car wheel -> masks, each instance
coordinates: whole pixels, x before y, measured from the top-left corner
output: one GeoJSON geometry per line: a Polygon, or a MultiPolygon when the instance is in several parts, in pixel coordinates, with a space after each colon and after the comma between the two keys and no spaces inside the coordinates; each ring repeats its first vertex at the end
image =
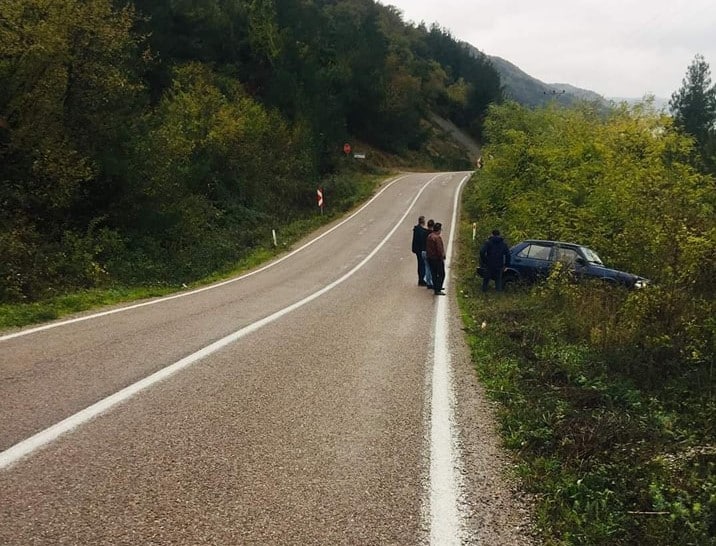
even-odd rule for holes
{"type": "Polygon", "coordinates": [[[504,274],[502,280],[504,289],[514,290],[514,288],[518,286],[520,280],[517,274],[513,272],[509,271],[504,274]]]}

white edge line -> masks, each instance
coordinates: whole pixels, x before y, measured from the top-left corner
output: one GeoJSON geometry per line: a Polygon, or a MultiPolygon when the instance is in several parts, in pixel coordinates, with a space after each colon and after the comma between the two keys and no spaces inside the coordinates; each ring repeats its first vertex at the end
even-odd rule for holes
{"type": "Polygon", "coordinates": [[[401,175],[390,182],[368,201],[352,214],[320,235],[282,257],[271,262],[264,266],[235,278],[193,290],[155,299],[141,303],[66,320],[50,323],[40,326],[0,336],[0,342],[46,330],[52,329],[57,327],[119,313],[192,295],[227,285],[244,279],[264,271],[282,262],[310,246],[355,217],[391,186],[408,175],[401,175]]]}
{"type": "MultiPolygon", "coordinates": [[[[453,411],[454,399],[448,333],[449,304],[446,298],[439,298],[437,302],[434,338],[434,352],[431,403],[430,461],[430,545],[460,544],[464,532],[464,524],[459,503],[461,496],[462,485],[459,473],[460,463],[460,455],[455,434],[453,411]]],[[[459,199],[462,186],[472,175],[468,174],[462,180],[458,186],[455,196],[451,226],[446,254],[446,269],[445,282],[449,277],[449,264],[452,254],[453,239],[455,234],[459,199]]]]}
{"type": "Polygon", "coordinates": [[[411,211],[417,200],[430,183],[443,173],[431,177],[418,192],[399,221],[376,247],[359,263],[341,277],[305,298],[258,321],[220,339],[204,348],[105,398],[25,440],[21,441],[0,453],[0,470],[4,469],[55,439],[107,411],[114,406],[130,398],[141,391],[173,375],[183,369],[270,323],[314,300],[345,281],[366,264],[386,243],[399,227],[411,211]]]}

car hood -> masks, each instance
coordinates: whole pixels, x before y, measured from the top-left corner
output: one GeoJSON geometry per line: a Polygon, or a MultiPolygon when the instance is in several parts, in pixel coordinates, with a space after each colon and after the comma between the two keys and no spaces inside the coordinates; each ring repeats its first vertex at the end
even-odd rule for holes
{"type": "Polygon", "coordinates": [[[639,280],[640,280],[649,282],[643,277],[630,273],[614,269],[601,265],[589,263],[589,268],[591,273],[599,276],[617,279],[632,284],[639,280]]]}

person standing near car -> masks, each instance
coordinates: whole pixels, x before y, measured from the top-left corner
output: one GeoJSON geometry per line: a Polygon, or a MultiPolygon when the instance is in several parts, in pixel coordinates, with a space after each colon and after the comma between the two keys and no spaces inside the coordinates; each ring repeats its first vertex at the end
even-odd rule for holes
{"type": "Polygon", "coordinates": [[[490,280],[495,280],[496,291],[502,291],[502,274],[506,266],[510,265],[510,257],[509,248],[503,237],[500,234],[499,230],[495,229],[492,234],[482,246],[479,253],[480,261],[480,265],[486,270],[483,278],[482,291],[487,292],[490,280]]]}
{"type": "MultiPolygon", "coordinates": [[[[427,289],[433,290],[433,281],[430,267],[428,262],[427,255],[427,251],[423,250],[422,254],[424,262],[425,275],[424,278],[426,285],[427,289]]],[[[433,219],[429,219],[427,223],[427,227],[426,242],[427,244],[427,236],[432,232],[435,223],[433,219]]]]}
{"type": "Polygon", "coordinates": [[[429,234],[426,244],[426,253],[431,272],[434,291],[435,295],[444,295],[443,286],[445,275],[445,258],[446,260],[444,245],[441,236],[442,225],[437,221],[433,227],[433,231],[429,234]]]}
{"type": "Polygon", "coordinates": [[[425,275],[425,262],[423,258],[423,253],[426,249],[426,241],[430,231],[425,226],[425,217],[421,215],[418,219],[418,223],[413,227],[412,252],[416,254],[417,260],[418,286],[426,286],[425,275]]]}

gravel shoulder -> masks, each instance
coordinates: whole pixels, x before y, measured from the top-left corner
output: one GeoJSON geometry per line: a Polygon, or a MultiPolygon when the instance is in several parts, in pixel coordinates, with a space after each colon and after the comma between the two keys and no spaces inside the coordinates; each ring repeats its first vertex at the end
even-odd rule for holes
{"type": "Polygon", "coordinates": [[[463,507],[468,519],[466,523],[475,543],[496,546],[534,545],[538,543],[533,536],[532,511],[533,500],[521,490],[512,473],[516,463],[503,445],[497,428],[495,404],[490,402],[478,380],[463,333],[457,302],[451,293],[451,330],[453,353],[453,386],[456,400],[455,417],[461,453],[464,494],[463,507]]]}

